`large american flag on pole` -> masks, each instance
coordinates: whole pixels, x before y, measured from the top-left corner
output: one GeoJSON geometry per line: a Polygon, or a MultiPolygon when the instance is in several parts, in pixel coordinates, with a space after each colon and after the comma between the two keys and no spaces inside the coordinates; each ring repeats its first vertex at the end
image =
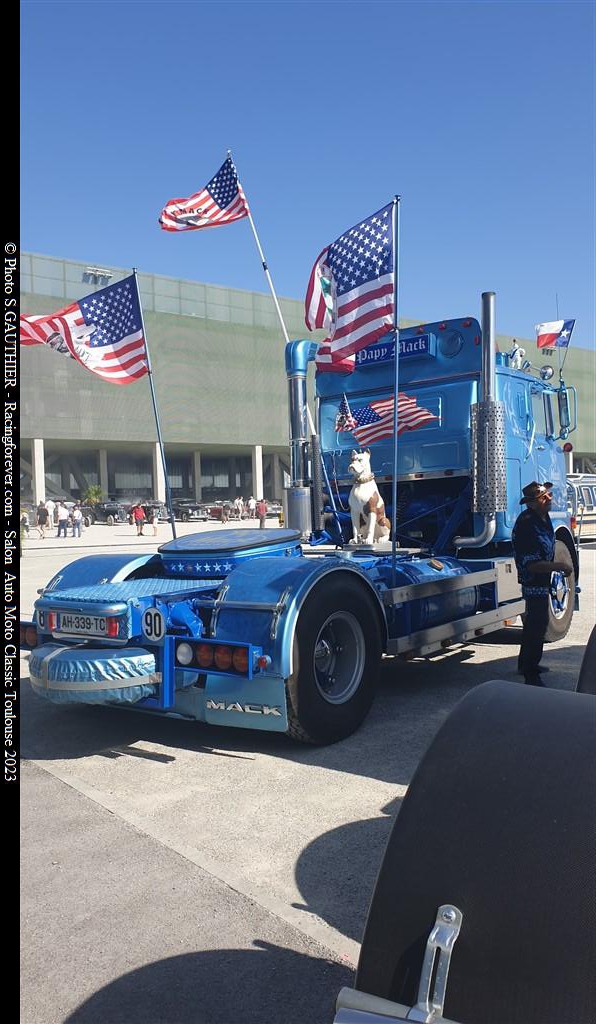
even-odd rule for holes
{"type": "Polygon", "coordinates": [[[236,169],[230,153],[227,158],[213,177],[203,189],[187,198],[176,198],[169,200],[158,219],[163,230],[170,231],[196,230],[203,228],[219,226],[236,221],[249,215],[249,207],[238,179],[236,169]]]}
{"type": "Polygon", "coordinates": [[[20,315],[20,343],[27,345],[43,344],[62,354],[73,358],[87,369],[108,382],[121,385],[129,384],[148,373],[139,297],[135,276],[130,277],[101,289],[50,315],[20,315]]]}
{"type": "MultiPolygon", "coordinates": [[[[394,405],[394,400],[392,395],[390,398],[375,400],[364,406],[352,410],[352,415],[356,425],[352,427],[352,432],[362,447],[393,435],[394,405]]],[[[414,430],[429,422],[440,419],[427,409],[418,405],[415,397],[398,393],[398,435],[406,431],[414,430]]]]}
{"type": "Polygon", "coordinates": [[[317,359],[318,369],[337,369],[332,364],[338,360],[343,360],[378,340],[394,326],[394,279],[392,203],[348,230],[319,254],[311,272],[305,302],[305,319],[308,330],[325,329],[329,333],[324,344],[329,346],[330,365],[324,365],[328,360],[317,359]]]}

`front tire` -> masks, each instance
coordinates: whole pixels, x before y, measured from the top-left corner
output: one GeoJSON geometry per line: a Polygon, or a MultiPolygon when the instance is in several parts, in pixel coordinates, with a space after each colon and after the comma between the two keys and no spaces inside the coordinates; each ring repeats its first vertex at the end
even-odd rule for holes
{"type": "Polygon", "coordinates": [[[553,642],[563,639],[569,630],[573,616],[575,601],[576,580],[572,557],[567,546],[564,542],[557,540],[555,544],[555,553],[554,560],[565,563],[571,567],[572,571],[568,578],[561,573],[553,573],[551,577],[551,593],[549,597],[549,621],[545,636],[545,642],[553,642]]]}
{"type": "Polygon", "coordinates": [[[107,523],[109,526],[113,526],[115,524],[115,520],[114,516],[110,514],[110,515],[107,516],[107,523]]]}
{"type": "Polygon", "coordinates": [[[181,520],[185,523],[189,521],[189,516],[188,512],[183,512],[181,516],[181,520]]]}
{"type": "Polygon", "coordinates": [[[329,744],[345,738],[353,733],[365,718],[372,704],[382,655],[381,634],[378,616],[372,597],[367,594],[360,582],[342,573],[340,577],[325,577],[307,598],[299,615],[294,641],[293,656],[294,671],[286,683],[289,734],[295,739],[312,744],[329,744]]]}

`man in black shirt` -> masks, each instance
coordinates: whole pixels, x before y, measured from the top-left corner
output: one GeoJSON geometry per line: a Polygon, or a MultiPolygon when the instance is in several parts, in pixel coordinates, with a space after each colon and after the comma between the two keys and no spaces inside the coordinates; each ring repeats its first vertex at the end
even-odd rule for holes
{"type": "Polygon", "coordinates": [[[526,504],[527,508],[517,518],[513,531],[512,538],[518,575],[526,605],[526,610],[517,669],[524,675],[526,684],[543,686],[540,664],[549,617],[550,581],[552,572],[563,572],[567,577],[573,571],[567,563],[555,561],[555,536],[549,513],[552,503],[552,482],[541,483],[534,481],[522,489],[523,496],[519,504],[526,504]]]}

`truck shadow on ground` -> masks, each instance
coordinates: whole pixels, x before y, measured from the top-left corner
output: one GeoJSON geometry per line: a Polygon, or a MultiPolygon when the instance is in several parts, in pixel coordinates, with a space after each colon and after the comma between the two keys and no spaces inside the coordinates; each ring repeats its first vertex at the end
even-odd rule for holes
{"type": "Polygon", "coordinates": [[[176,956],[149,964],[120,977],[95,993],[64,1019],[65,1024],[97,1024],[102,1021],[111,1024],[231,1024],[236,1021],[246,1024],[302,1024],[306,1021],[329,1021],[333,1019],[335,1000],[340,987],[353,985],[354,974],[351,969],[333,961],[311,956],[258,940],[250,950],[224,949],[176,956]]]}
{"type": "MultiPolygon", "coordinates": [[[[343,741],[323,748],[297,744],[285,735],[214,726],[105,706],[53,705],[35,695],[26,679],[21,688],[21,757],[34,760],[65,760],[97,755],[115,759],[126,755],[164,762],[175,760],[179,750],[223,758],[255,759],[261,754],[407,786],[425,749],[452,708],[469,690],[486,681],[497,678],[523,683],[516,671],[518,635],[509,657],[477,661],[472,648],[458,648],[434,658],[404,662],[394,658],[384,658],[377,694],[370,714],[359,730],[343,741]],[[171,748],[160,752],[133,747],[139,742],[171,748]]],[[[584,649],[580,645],[568,646],[563,643],[546,647],[544,660],[550,667],[547,684],[558,689],[574,689],[584,649]]],[[[513,631],[503,630],[482,640],[478,646],[497,646],[507,641],[513,631]]]]}

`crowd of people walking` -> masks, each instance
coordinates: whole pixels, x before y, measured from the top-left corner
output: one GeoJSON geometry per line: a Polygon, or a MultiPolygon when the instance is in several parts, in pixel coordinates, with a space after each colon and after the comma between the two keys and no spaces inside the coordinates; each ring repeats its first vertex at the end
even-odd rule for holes
{"type": "Polygon", "coordinates": [[[20,522],[24,536],[28,536],[32,527],[37,529],[39,539],[45,539],[48,531],[55,527],[57,528],[57,537],[67,538],[69,529],[72,537],[82,537],[83,515],[79,502],[75,503],[69,508],[62,500],[57,503],[50,499],[44,502],[40,502],[34,514],[35,522],[30,522],[29,513],[25,510],[21,512],[20,522]]]}

